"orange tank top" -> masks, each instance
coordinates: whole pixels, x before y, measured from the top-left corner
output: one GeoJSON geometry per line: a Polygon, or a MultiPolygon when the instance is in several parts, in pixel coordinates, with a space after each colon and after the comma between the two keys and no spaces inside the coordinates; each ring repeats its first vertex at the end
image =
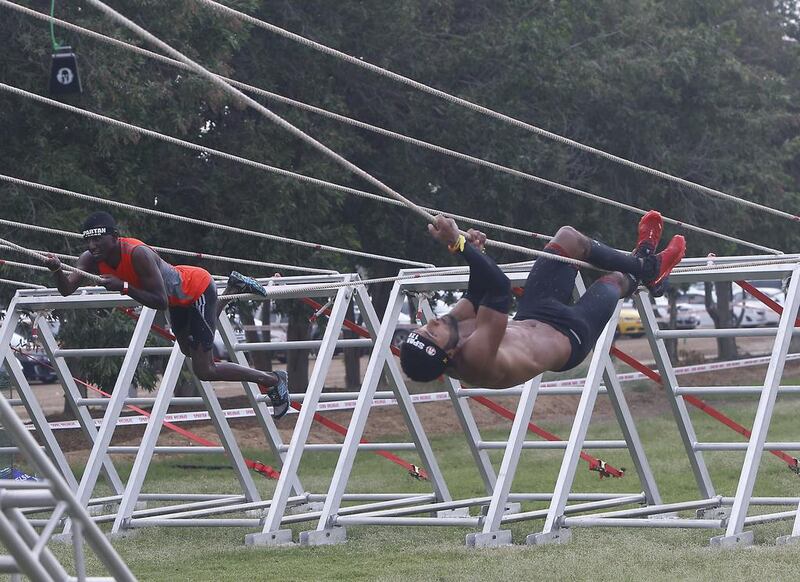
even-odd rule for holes
{"type": "MultiPolygon", "coordinates": [[[[167,293],[170,306],[186,306],[196,301],[204,292],[212,281],[210,274],[202,268],[183,265],[173,266],[162,260],[159,263],[159,269],[163,279],[167,293]]],[[[141,282],[133,266],[132,255],[136,247],[147,246],[142,241],[132,238],[119,237],[121,260],[115,269],[102,260],[97,263],[100,274],[115,276],[123,281],[127,281],[132,287],[141,288],[141,282]]]]}

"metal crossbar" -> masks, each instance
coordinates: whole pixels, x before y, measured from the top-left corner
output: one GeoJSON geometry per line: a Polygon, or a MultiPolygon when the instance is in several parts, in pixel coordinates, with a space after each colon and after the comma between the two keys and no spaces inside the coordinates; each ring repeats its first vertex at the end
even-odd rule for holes
{"type": "MultiPolygon", "coordinates": [[[[465,288],[468,274],[438,275],[435,271],[423,274],[417,279],[403,279],[395,282],[381,326],[374,335],[375,343],[339,460],[316,529],[301,533],[300,542],[305,545],[318,545],[342,542],[347,537],[343,526],[360,524],[461,526],[479,530],[468,535],[467,544],[477,546],[490,546],[510,543],[510,532],[499,529],[503,523],[545,517],[547,511],[521,512],[518,500],[535,499],[566,505],[566,501],[579,500],[582,494],[570,491],[566,486],[552,494],[511,493],[511,484],[520,462],[521,451],[532,446],[524,441],[538,392],[539,378],[532,380],[523,387],[508,442],[498,444],[506,451],[497,473],[487,454],[487,449],[458,382],[450,377],[445,379],[456,414],[467,437],[467,442],[487,492],[486,497],[405,507],[373,514],[341,518],[341,502],[346,491],[359,440],[367,420],[379,378],[385,366],[397,366],[391,354],[391,341],[406,292],[424,292],[433,290],[465,288]],[[471,506],[484,507],[483,515],[478,518],[470,517],[468,511],[471,506]],[[438,517],[401,517],[415,513],[427,513],[435,509],[438,517]]],[[[660,503],[660,497],[619,385],[607,382],[616,398],[611,400],[620,420],[629,424],[623,430],[624,442],[631,452],[640,475],[643,492],[621,496],[617,494],[601,495],[577,506],[566,508],[570,513],[635,503],[660,503]]],[[[605,358],[599,358],[591,383],[595,393],[599,392],[600,376],[612,365],[606,353],[605,358]]],[[[526,267],[508,267],[507,274],[514,285],[524,284],[528,273],[526,267]]],[[[427,299],[423,298],[419,305],[426,320],[434,316],[427,299]]],[[[585,405],[579,414],[587,427],[591,416],[591,406],[585,405]]],[[[576,454],[580,454],[582,439],[574,438],[562,445],[569,451],[579,441],[576,454]]],[[[621,443],[608,441],[599,445],[617,447],[621,443]]],[[[584,292],[582,281],[577,280],[579,292],[584,292]]],[[[613,319],[609,326],[612,331],[616,323],[613,319]]]]}

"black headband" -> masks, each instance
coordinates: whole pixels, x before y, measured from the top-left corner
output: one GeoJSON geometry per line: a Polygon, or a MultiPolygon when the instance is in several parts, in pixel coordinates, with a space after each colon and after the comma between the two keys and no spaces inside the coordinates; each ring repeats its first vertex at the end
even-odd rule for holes
{"type": "Polygon", "coordinates": [[[105,234],[114,234],[116,231],[112,229],[109,233],[108,227],[102,226],[104,227],[97,227],[91,228],[84,230],[82,234],[84,239],[101,236],[105,234]]]}
{"type": "Polygon", "coordinates": [[[412,380],[423,382],[429,382],[440,376],[445,370],[450,360],[448,353],[431,340],[415,332],[411,332],[400,348],[400,359],[403,370],[412,380]]]}

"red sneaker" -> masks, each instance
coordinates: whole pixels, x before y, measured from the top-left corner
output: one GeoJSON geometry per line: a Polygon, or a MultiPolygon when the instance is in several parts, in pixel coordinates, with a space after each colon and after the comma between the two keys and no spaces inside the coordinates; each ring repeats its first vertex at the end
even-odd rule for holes
{"type": "Polygon", "coordinates": [[[680,235],[675,235],[670,241],[665,249],[655,256],[658,271],[656,276],[653,280],[645,282],[648,287],[655,287],[667,277],[672,270],[681,260],[685,256],[686,246],[685,238],[680,235]]]}
{"type": "Polygon", "coordinates": [[[655,253],[663,231],[663,222],[662,217],[658,211],[650,210],[641,219],[638,226],[638,238],[636,247],[633,252],[634,256],[642,258],[655,253]]]}

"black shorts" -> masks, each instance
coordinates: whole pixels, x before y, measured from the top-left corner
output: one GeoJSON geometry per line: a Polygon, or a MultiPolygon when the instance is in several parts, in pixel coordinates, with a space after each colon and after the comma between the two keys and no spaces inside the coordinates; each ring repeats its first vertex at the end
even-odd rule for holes
{"type": "Polygon", "coordinates": [[[186,306],[170,306],[168,311],[172,330],[176,336],[188,335],[190,349],[196,349],[201,346],[206,351],[210,351],[213,347],[216,325],[216,315],[217,295],[216,284],[212,281],[200,297],[193,303],[186,306]]]}
{"type": "MultiPolygon", "coordinates": [[[[550,325],[569,339],[572,350],[567,363],[559,371],[566,371],[580,364],[592,349],[614,311],[619,298],[619,290],[615,285],[601,281],[596,281],[575,304],[571,304],[577,271],[577,266],[541,257],[535,261],[526,282],[524,295],[519,301],[515,320],[525,320],[534,319],[550,325]]],[[[554,254],[565,254],[555,245],[547,245],[545,251],[554,254]]]]}

